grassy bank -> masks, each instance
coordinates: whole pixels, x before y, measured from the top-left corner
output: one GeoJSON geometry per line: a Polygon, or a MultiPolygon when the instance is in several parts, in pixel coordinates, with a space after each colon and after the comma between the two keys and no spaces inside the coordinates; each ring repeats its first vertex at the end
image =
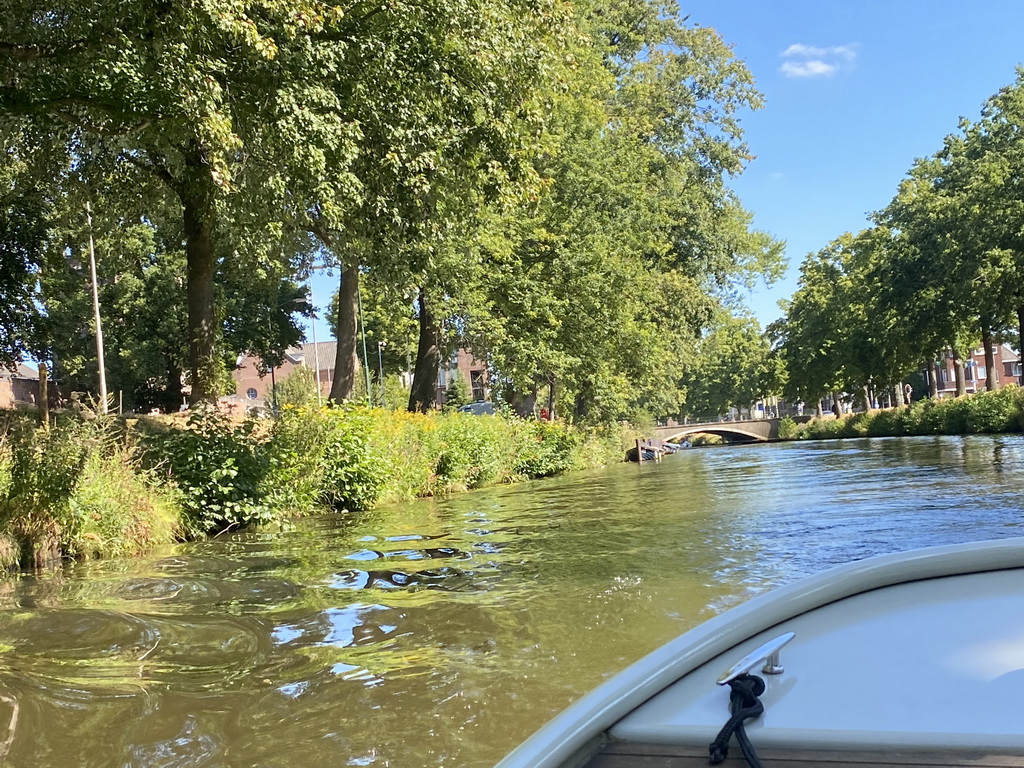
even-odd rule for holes
{"type": "Polygon", "coordinates": [[[336,510],[355,510],[422,496],[443,495],[487,485],[549,476],[621,460],[625,445],[635,437],[623,427],[584,430],[561,424],[455,413],[425,415],[352,406],[333,407],[287,406],[276,420],[233,421],[215,412],[196,412],[189,417],[145,418],[140,420],[63,418],[49,430],[36,429],[28,419],[10,415],[0,426],[0,566],[38,566],[65,558],[128,555],[177,539],[191,539],[248,526],[284,525],[292,517],[336,510]]]}
{"type": "Polygon", "coordinates": [[[855,414],[837,419],[832,418],[814,419],[802,425],[785,418],[780,426],[780,437],[791,440],[866,437],[1024,432],[1024,388],[1009,386],[1000,390],[975,394],[953,399],[919,401],[908,406],[855,414]]]}

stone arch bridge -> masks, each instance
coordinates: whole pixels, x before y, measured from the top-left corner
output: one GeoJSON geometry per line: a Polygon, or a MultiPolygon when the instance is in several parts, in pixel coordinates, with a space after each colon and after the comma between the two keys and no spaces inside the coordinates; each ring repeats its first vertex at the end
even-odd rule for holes
{"type": "Polygon", "coordinates": [[[723,421],[696,423],[672,426],[656,427],[651,430],[651,438],[662,441],[675,441],[697,433],[714,434],[733,440],[764,442],[779,440],[779,418],[757,419],[741,421],[723,421]]]}

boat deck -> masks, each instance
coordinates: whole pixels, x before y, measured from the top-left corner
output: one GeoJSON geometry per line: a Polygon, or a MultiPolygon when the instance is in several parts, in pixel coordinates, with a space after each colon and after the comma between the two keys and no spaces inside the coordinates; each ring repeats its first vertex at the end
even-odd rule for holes
{"type": "MultiPolygon", "coordinates": [[[[976,750],[931,752],[804,750],[758,749],[758,754],[767,768],[808,768],[815,766],[831,768],[1024,768],[1024,756],[999,754],[976,750]]],[[[708,768],[708,748],[640,744],[610,743],[582,768],[708,768]]],[[[720,764],[724,768],[746,768],[747,764],[737,746],[732,746],[728,760],[720,764]]]]}

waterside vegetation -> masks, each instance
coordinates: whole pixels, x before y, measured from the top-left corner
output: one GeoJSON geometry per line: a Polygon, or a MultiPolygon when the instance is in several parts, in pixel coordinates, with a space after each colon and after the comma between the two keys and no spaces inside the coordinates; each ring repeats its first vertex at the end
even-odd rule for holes
{"type": "Polygon", "coordinates": [[[925,399],[908,405],[887,409],[877,409],[836,418],[815,418],[801,425],[786,417],[780,425],[780,438],[786,440],[825,439],[867,437],[938,435],[991,434],[1024,431],[1024,387],[1010,386],[999,390],[974,394],[951,399],[925,399]]]}
{"type": "Polygon", "coordinates": [[[174,540],[193,539],[250,526],[286,526],[292,517],[335,511],[359,510],[421,496],[442,495],[492,484],[549,476],[619,460],[629,435],[624,427],[582,429],[563,424],[468,414],[417,414],[347,405],[333,407],[286,405],[278,419],[234,421],[212,409],[198,409],[188,417],[92,418],[63,417],[49,429],[13,414],[0,424],[0,564],[5,568],[41,566],[69,558],[131,555],[174,540]]]}

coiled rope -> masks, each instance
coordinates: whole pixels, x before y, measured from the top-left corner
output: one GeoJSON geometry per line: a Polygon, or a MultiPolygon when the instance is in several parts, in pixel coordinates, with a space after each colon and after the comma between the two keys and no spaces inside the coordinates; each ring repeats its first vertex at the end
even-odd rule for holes
{"type": "Polygon", "coordinates": [[[734,733],[750,768],[764,768],[745,732],[745,721],[759,717],[765,709],[758,697],[765,692],[765,681],[756,675],[742,674],[728,682],[731,689],[730,700],[730,708],[731,716],[716,738],[709,746],[709,764],[716,765],[722,763],[728,756],[729,743],[734,733]]]}

